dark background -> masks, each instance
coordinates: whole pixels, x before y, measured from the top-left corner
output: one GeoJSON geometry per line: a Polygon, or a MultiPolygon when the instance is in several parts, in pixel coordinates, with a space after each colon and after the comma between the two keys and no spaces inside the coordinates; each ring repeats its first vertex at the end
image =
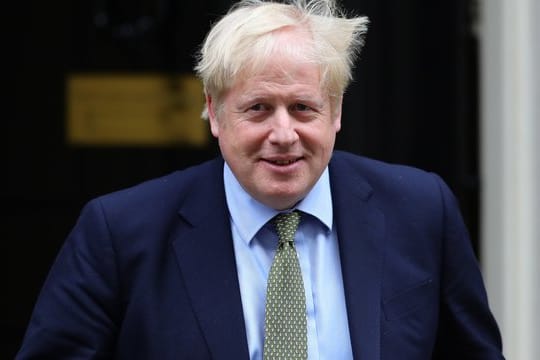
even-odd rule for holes
{"type": "MultiPolygon", "coordinates": [[[[7,306],[3,307],[6,325],[0,357],[12,358],[19,346],[39,290],[58,250],[75,221],[83,204],[92,197],[185,167],[218,154],[215,140],[203,147],[172,146],[164,147],[79,147],[68,144],[65,135],[65,81],[70,73],[88,72],[163,72],[173,74],[192,72],[193,55],[212,22],[230,6],[231,0],[96,0],[82,1],[60,0],[50,2],[33,0],[19,3],[10,15],[13,49],[9,52],[15,63],[7,75],[15,80],[10,89],[8,109],[13,113],[4,119],[6,156],[3,187],[1,192],[3,241],[7,248],[7,306]]],[[[440,174],[456,192],[476,250],[478,235],[477,97],[476,41],[472,29],[475,16],[474,1],[343,0],[343,5],[350,13],[369,16],[371,23],[365,47],[357,64],[355,81],[348,90],[344,101],[343,122],[336,147],[383,160],[413,165],[440,174]]]]}

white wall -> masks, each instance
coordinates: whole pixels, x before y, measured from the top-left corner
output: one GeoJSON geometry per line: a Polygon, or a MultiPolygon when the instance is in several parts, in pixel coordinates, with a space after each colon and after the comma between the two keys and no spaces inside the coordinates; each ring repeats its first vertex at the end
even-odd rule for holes
{"type": "Polygon", "coordinates": [[[540,163],[540,0],[484,0],[480,2],[481,15],[479,31],[481,50],[481,123],[482,235],[482,263],[491,305],[502,331],[504,351],[507,359],[524,360],[540,360],[540,163]]]}

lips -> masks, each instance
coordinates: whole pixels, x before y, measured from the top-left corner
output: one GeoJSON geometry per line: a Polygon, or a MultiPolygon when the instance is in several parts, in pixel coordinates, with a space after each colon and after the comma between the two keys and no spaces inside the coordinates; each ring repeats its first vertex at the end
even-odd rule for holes
{"type": "Polygon", "coordinates": [[[300,157],[295,157],[293,158],[280,158],[278,159],[274,158],[264,159],[265,161],[274,165],[283,166],[291,165],[292,164],[300,160],[302,158],[300,157]]]}
{"type": "Polygon", "coordinates": [[[277,165],[288,165],[293,163],[297,161],[297,159],[292,159],[294,160],[284,160],[270,161],[273,163],[277,165]]]}

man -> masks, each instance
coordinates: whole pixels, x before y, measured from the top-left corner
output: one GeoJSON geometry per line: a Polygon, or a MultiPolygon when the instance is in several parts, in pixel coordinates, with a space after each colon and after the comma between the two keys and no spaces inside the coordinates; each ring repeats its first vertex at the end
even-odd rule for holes
{"type": "Polygon", "coordinates": [[[352,64],[368,21],[363,17],[347,19],[336,13],[333,1],[295,1],[288,5],[251,0],[238,3],[211,31],[202,47],[197,70],[204,84],[211,132],[218,139],[222,158],[93,200],[86,206],[55,263],[40,296],[18,358],[219,359],[327,359],[502,359],[499,331],[489,310],[481,276],[453,195],[439,177],[420,170],[382,163],[333,150],[335,137],[340,128],[342,96],[350,78],[352,64]]]}

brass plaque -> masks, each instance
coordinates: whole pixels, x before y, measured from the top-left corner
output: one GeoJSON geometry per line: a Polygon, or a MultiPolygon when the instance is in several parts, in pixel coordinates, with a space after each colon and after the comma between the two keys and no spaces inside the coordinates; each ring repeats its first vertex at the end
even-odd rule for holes
{"type": "Polygon", "coordinates": [[[71,144],[80,145],[132,146],[137,145],[166,145],[183,144],[201,146],[208,142],[208,123],[200,118],[204,103],[202,84],[194,75],[142,74],[91,74],[71,74],[67,80],[67,139],[71,144]]]}

